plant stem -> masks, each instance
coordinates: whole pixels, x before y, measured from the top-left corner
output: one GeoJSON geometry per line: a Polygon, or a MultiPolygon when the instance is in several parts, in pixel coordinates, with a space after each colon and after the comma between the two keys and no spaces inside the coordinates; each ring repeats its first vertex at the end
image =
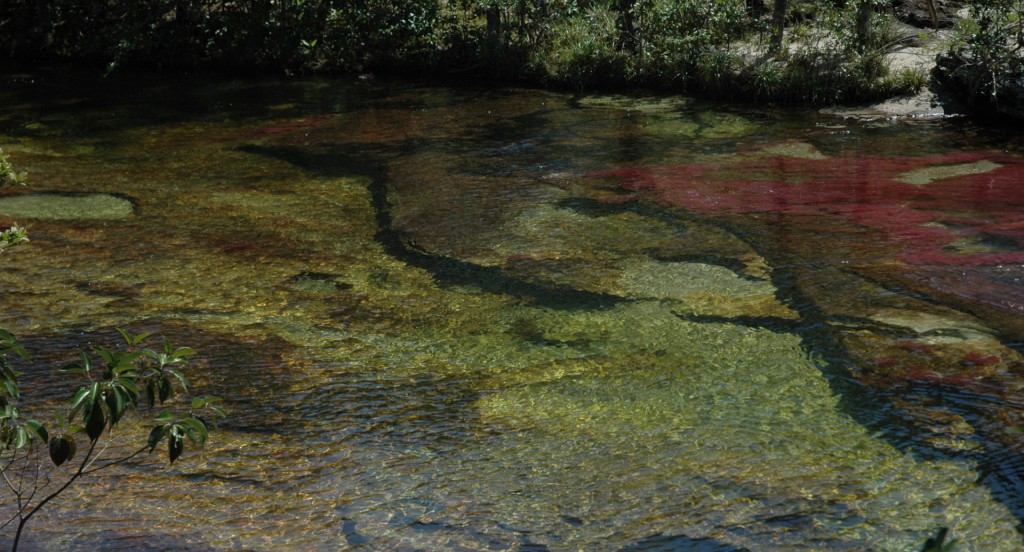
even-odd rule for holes
{"type": "Polygon", "coordinates": [[[18,526],[12,546],[11,552],[16,552],[18,548],[20,539],[23,532],[24,527],[31,517],[41,510],[46,504],[67,489],[76,479],[82,475],[85,468],[96,447],[97,440],[92,440],[89,449],[75,474],[58,489],[40,501],[40,503],[21,519],[18,526]]]}

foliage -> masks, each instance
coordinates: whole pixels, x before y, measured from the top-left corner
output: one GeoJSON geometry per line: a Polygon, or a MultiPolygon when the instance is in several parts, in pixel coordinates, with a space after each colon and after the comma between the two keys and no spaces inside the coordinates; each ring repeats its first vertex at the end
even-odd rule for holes
{"type": "Polygon", "coordinates": [[[1024,0],[995,0],[970,6],[970,18],[961,22],[947,52],[940,59],[936,72],[938,79],[961,91],[967,100],[984,109],[999,110],[1004,103],[1019,103],[1021,91],[1014,92],[1024,74],[1024,0]]]}
{"type": "MultiPolygon", "coordinates": [[[[16,173],[8,157],[0,148],[0,189],[10,185],[19,184],[24,184],[26,179],[26,173],[16,173]]],[[[15,224],[9,228],[0,232],[0,253],[7,249],[28,241],[28,235],[26,229],[15,224]]]]}
{"type": "Polygon", "coordinates": [[[715,55],[721,51],[721,46],[743,35],[755,25],[748,17],[744,2],[729,1],[707,2],[695,0],[639,0],[635,8],[638,12],[636,20],[639,34],[635,70],[642,81],[684,84],[696,77],[701,71],[702,62],[709,62],[713,65],[723,60],[715,55]]]}
{"type": "Polygon", "coordinates": [[[0,148],[0,189],[10,185],[21,184],[25,183],[26,173],[16,173],[8,157],[0,148]]]}
{"type": "Polygon", "coordinates": [[[27,229],[14,225],[0,233],[0,253],[7,249],[28,241],[27,229]]]}
{"type": "Polygon", "coordinates": [[[546,40],[533,60],[534,66],[541,69],[546,78],[579,90],[591,87],[600,80],[608,80],[622,75],[623,55],[616,47],[617,35],[614,16],[607,8],[595,7],[583,13],[566,18],[553,25],[546,40]]]}
{"type": "MultiPolygon", "coordinates": [[[[899,37],[892,15],[879,9],[878,0],[864,0],[826,9],[819,4],[813,13],[814,17],[805,21],[795,21],[789,31],[791,43],[781,55],[785,60],[761,59],[742,75],[746,83],[744,88],[751,89],[758,97],[780,101],[815,104],[870,100],[917,92],[926,84],[927,78],[920,70],[906,69],[891,74],[884,56],[899,44],[899,37]],[[870,15],[869,25],[862,27],[864,14],[870,15]]],[[[804,9],[797,3],[797,9],[804,9]]]]}
{"type": "MultiPolygon", "coordinates": [[[[109,441],[119,435],[123,424],[142,401],[149,409],[167,404],[178,393],[189,396],[189,383],[182,370],[195,351],[187,347],[176,348],[165,339],[160,348],[146,347],[147,334],[134,335],[119,329],[125,344],[124,351],[97,346],[92,355],[80,350],[80,360],[62,368],[60,373],[85,380],[50,426],[22,416],[22,397],[18,379],[24,374],[14,370],[8,355],[28,359],[27,353],[11,332],[0,329],[0,435],[0,474],[16,505],[15,516],[2,525],[18,522],[12,549],[16,549],[26,523],[47,504],[81,477],[129,460],[145,452],[152,452],[166,442],[167,459],[172,463],[180,457],[187,441],[195,446],[202,446],[209,437],[209,415],[225,416],[217,397],[194,397],[178,413],[164,407],[152,421],[145,445],[113,458],[104,458],[109,448],[99,445],[105,436],[109,441]],[[55,488],[47,483],[62,477],[64,482],[55,488]]],[[[131,425],[141,423],[136,419],[131,419],[131,425]]]]}
{"type": "MultiPolygon", "coordinates": [[[[814,80],[790,86],[790,79],[823,76],[832,68],[855,76],[840,82],[849,91],[834,94],[835,82],[822,83],[822,89],[800,95],[798,101],[833,101],[837,97],[866,97],[881,92],[875,85],[884,72],[862,70],[870,66],[862,57],[878,59],[892,45],[884,39],[886,0],[775,1],[784,8],[787,43],[794,46],[825,28],[842,34],[837,37],[840,56],[815,54],[812,62],[834,64],[806,72],[807,56],[797,58],[804,65],[791,71],[760,70],[761,58],[775,34],[763,0],[254,0],[250,2],[221,2],[214,0],[52,0],[41,4],[28,0],[0,2],[0,55],[31,61],[44,58],[68,61],[88,60],[113,70],[140,67],[272,69],[289,73],[379,71],[427,74],[486,74],[493,77],[540,80],[576,88],[630,84],[716,93],[725,90],[752,97],[780,100],[792,91],[814,86],[814,80]]],[[[789,58],[788,49],[775,49],[784,66],[789,58]]]]}

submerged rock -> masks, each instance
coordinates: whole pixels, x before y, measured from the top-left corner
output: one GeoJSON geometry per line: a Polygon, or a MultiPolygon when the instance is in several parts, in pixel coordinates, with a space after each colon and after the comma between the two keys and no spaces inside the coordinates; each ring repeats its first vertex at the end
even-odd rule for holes
{"type": "Polygon", "coordinates": [[[785,142],[761,149],[759,152],[765,155],[798,158],[816,160],[826,159],[826,156],[819,151],[814,145],[804,142],[785,142]]]}
{"type": "Polygon", "coordinates": [[[688,113],[676,113],[664,115],[653,115],[644,127],[647,132],[664,137],[716,139],[736,138],[752,134],[758,129],[758,125],[746,118],[735,114],[721,112],[701,111],[688,113]]]}
{"type": "Polygon", "coordinates": [[[696,316],[745,317],[775,317],[793,319],[798,316],[775,298],[776,290],[767,280],[742,279],[738,274],[724,267],[694,262],[670,262],[648,261],[630,263],[624,268],[619,284],[623,294],[630,297],[672,300],[679,303],[680,312],[696,316]]]}
{"type": "Polygon", "coordinates": [[[678,111],[686,107],[693,101],[689,98],[681,96],[661,97],[641,97],[618,95],[592,95],[579,98],[578,103],[581,107],[615,109],[648,113],[661,113],[678,111]]]}
{"type": "Polygon", "coordinates": [[[898,175],[894,178],[900,182],[916,185],[924,185],[937,181],[960,176],[982,174],[994,171],[1003,166],[986,159],[974,162],[957,164],[932,166],[915,169],[898,175]]]}
{"type": "Polygon", "coordinates": [[[72,194],[56,193],[38,193],[4,197],[0,197],[0,215],[18,219],[65,220],[114,220],[128,218],[134,214],[135,207],[132,201],[122,196],[102,193],[72,194]]]}
{"type": "MultiPolygon", "coordinates": [[[[599,344],[616,354],[592,357],[588,365],[575,360],[556,362],[523,374],[519,385],[512,385],[508,374],[476,403],[483,419],[510,431],[487,458],[498,464],[484,471],[503,478],[508,470],[532,473],[529,493],[496,495],[488,502],[504,516],[533,526],[544,541],[586,548],[596,545],[593,537],[544,526],[556,511],[584,510],[591,520],[605,520],[632,534],[681,532],[759,550],[804,549],[812,540],[827,548],[866,547],[875,550],[909,550],[921,544],[937,523],[948,527],[973,550],[1017,550],[1021,546],[1012,514],[975,483],[976,475],[965,463],[919,461],[878,439],[843,411],[815,359],[806,353],[798,336],[730,324],[693,323],[676,318],[668,306],[651,300],[591,313],[539,313],[533,324],[549,338],[599,344]],[[640,506],[651,486],[671,490],[672,500],[640,506]],[[766,510],[793,520],[794,525],[773,523],[766,510]],[[529,441],[514,438],[529,427],[529,441]],[[845,522],[856,511],[857,525],[845,522]],[[544,444],[557,438],[559,447],[544,444]]],[[[506,481],[498,480],[492,488],[508,490],[506,481]]]]}

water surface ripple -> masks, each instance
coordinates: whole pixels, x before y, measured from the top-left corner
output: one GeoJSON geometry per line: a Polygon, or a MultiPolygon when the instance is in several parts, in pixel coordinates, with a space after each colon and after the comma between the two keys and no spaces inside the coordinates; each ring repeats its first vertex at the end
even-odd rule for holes
{"type": "Polygon", "coordinates": [[[522,89],[456,89],[384,81],[89,79],[42,71],[32,75],[5,75],[0,90],[0,145],[31,181],[0,196],[0,225],[26,224],[33,241],[4,255],[0,322],[41,353],[26,375],[26,389],[52,399],[66,392],[52,372],[78,348],[113,340],[115,327],[158,332],[201,351],[194,385],[227,398],[230,415],[205,449],[168,468],[153,459],[83,483],[33,521],[28,547],[40,550],[774,550],[915,550],[944,526],[964,551],[1024,550],[1018,527],[1024,514],[1022,387],[1024,193],[1015,190],[1024,173],[1015,137],[977,129],[962,121],[841,119],[828,114],[713,105],[676,97],[573,96],[522,89]]]}

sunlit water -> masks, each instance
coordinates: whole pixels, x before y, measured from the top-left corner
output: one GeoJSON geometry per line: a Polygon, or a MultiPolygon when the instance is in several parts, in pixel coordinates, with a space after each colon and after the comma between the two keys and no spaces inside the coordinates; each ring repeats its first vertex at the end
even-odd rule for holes
{"type": "Polygon", "coordinates": [[[1017,138],[955,120],[895,120],[704,104],[681,98],[584,97],[519,89],[454,89],[386,82],[296,81],[81,80],[55,72],[5,77],[0,92],[0,145],[31,182],[0,197],[0,224],[28,224],[32,242],[3,255],[1,325],[22,336],[39,361],[26,367],[25,389],[53,397],[71,388],[54,375],[76,348],[115,341],[114,327],[155,332],[200,350],[194,386],[226,398],[230,414],[206,448],[167,468],[159,458],[83,482],[30,522],[29,547],[41,550],[143,549],[234,550],[916,550],[941,527],[949,527],[961,550],[1022,550],[1021,420],[1024,194],[1017,138]]]}

